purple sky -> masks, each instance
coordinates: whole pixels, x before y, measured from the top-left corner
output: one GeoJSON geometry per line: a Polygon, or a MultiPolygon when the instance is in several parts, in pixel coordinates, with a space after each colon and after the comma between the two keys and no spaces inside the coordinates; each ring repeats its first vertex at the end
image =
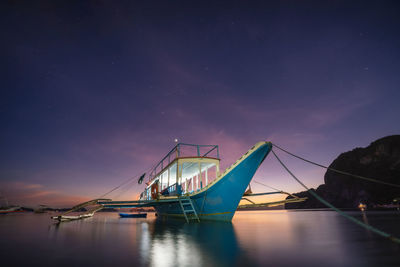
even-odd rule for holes
{"type": "MultiPolygon", "coordinates": [[[[286,1],[223,3],[183,1],[179,2],[123,3],[92,1],[84,3],[29,2],[4,2],[0,4],[2,35],[2,81],[0,103],[0,192],[16,204],[31,204],[68,205],[86,198],[95,198],[130,177],[139,175],[171,149],[177,137],[181,142],[220,145],[223,166],[227,167],[259,140],[270,140],[293,152],[327,165],[341,153],[359,146],[366,146],[377,138],[399,133],[400,95],[400,5],[395,1],[286,1]]],[[[301,189],[278,165],[270,154],[255,176],[256,180],[294,193],[301,189]]],[[[322,183],[324,171],[281,156],[307,185],[315,187],[322,183]]],[[[121,195],[120,199],[131,199],[140,191],[133,189],[121,195]]],[[[253,185],[253,191],[267,191],[262,186],[253,185]]]]}

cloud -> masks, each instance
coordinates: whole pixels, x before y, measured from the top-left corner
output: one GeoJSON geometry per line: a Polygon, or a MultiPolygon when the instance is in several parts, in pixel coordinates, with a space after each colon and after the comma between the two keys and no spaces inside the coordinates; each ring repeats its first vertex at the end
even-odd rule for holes
{"type": "Polygon", "coordinates": [[[53,190],[49,189],[42,185],[38,184],[32,184],[25,182],[17,181],[19,182],[1,182],[0,186],[3,188],[3,192],[2,192],[10,204],[15,205],[21,205],[25,206],[32,207],[43,204],[52,207],[69,207],[88,200],[88,197],[69,195],[64,193],[57,190],[53,190]]]}
{"type": "Polygon", "coordinates": [[[20,189],[26,190],[35,189],[39,189],[43,187],[42,185],[38,184],[31,184],[23,182],[14,182],[15,187],[22,188],[20,189]]]}

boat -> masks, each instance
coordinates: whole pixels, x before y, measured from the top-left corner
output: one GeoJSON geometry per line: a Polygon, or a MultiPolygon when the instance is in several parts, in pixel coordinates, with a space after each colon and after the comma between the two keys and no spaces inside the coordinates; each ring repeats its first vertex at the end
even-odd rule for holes
{"type": "Polygon", "coordinates": [[[0,209],[0,215],[3,214],[5,214],[17,212],[21,212],[24,211],[20,209],[22,208],[18,206],[13,206],[15,207],[9,207],[2,209],[0,209]]]}
{"type": "Polygon", "coordinates": [[[9,214],[7,213],[21,212],[23,211],[20,206],[9,205],[9,203],[7,199],[4,195],[0,195],[0,199],[3,199],[4,201],[5,206],[0,206],[0,215],[9,214]]]}
{"type": "Polygon", "coordinates": [[[119,216],[122,218],[145,218],[147,217],[147,213],[119,213],[119,216]]]}
{"type": "MultiPolygon", "coordinates": [[[[188,220],[196,220],[231,221],[246,190],[255,173],[273,147],[270,142],[261,141],[257,143],[234,163],[221,173],[220,168],[219,145],[202,145],[178,143],[155,166],[148,174],[145,188],[138,201],[98,201],[97,203],[105,207],[112,208],[153,207],[158,217],[180,217],[188,220]]],[[[144,178],[144,174],[139,179],[140,184],[144,178]]]]}
{"type": "Polygon", "coordinates": [[[9,213],[20,212],[22,211],[21,208],[22,207],[16,206],[12,207],[8,207],[3,209],[0,209],[0,214],[5,214],[9,213]]]}
{"type": "Polygon", "coordinates": [[[97,205],[97,201],[100,199],[96,199],[94,200],[88,201],[75,206],[72,209],[65,212],[59,215],[50,217],[54,220],[57,220],[58,222],[62,222],[75,220],[84,219],[92,217],[96,212],[101,210],[104,207],[101,205],[97,205]],[[88,206],[92,207],[83,212],[74,215],[70,215],[88,206]]]}
{"type": "Polygon", "coordinates": [[[363,203],[360,202],[358,206],[358,207],[361,211],[365,211],[367,207],[367,205],[363,203]]]}
{"type": "Polygon", "coordinates": [[[70,215],[54,216],[50,218],[60,221],[58,222],[61,222],[76,220],[83,219],[93,217],[93,216],[95,212],[89,212],[91,213],[87,213],[76,215],[70,215]]]}

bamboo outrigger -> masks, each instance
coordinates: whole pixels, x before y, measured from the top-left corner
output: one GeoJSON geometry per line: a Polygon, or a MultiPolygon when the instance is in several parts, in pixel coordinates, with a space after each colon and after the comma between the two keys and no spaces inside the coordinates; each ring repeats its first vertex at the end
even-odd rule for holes
{"type": "Polygon", "coordinates": [[[72,208],[69,210],[57,216],[50,217],[53,219],[61,222],[64,221],[68,221],[82,219],[92,217],[95,213],[96,212],[104,208],[104,206],[100,204],[99,205],[99,201],[112,201],[109,199],[95,199],[77,205],[72,208]],[[76,215],[68,215],[74,212],[78,212],[79,210],[84,209],[89,206],[93,206],[90,209],[76,215]]]}

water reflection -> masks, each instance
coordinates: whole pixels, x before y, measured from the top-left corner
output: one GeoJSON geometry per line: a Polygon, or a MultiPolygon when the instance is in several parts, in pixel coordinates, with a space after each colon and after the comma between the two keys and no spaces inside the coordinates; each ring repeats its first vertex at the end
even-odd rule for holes
{"type": "Polygon", "coordinates": [[[358,250],[347,250],[346,245],[342,241],[342,220],[335,213],[329,212],[312,212],[261,211],[257,212],[247,212],[247,217],[241,213],[234,219],[234,223],[238,230],[238,238],[242,247],[251,250],[253,256],[257,261],[258,265],[268,264],[274,266],[291,266],[296,265],[300,262],[304,265],[318,266],[322,265],[327,266],[341,266],[345,262],[353,264],[364,264],[362,257],[357,257],[358,250]]]}
{"type": "MultiPolygon", "coordinates": [[[[201,223],[185,224],[184,222],[175,220],[164,221],[156,220],[153,224],[149,224],[149,231],[151,239],[149,241],[150,250],[149,264],[153,266],[205,266],[230,266],[239,264],[241,262],[249,263],[250,261],[241,250],[237,241],[234,226],[230,223],[203,222],[201,223]]],[[[143,237],[142,240],[146,240],[147,232],[142,232],[143,237]]]]}
{"type": "Polygon", "coordinates": [[[238,244],[233,223],[213,222],[192,223],[188,224],[181,220],[160,221],[150,214],[149,219],[121,219],[100,214],[99,216],[86,220],[50,225],[47,237],[54,243],[64,247],[73,246],[78,242],[80,247],[89,255],[97,253],[96,259],[109,260],[107,256],[112,250],[116,262],[126,265],[128,263],[149,266],[232,266],[240,264],[251,264],[251,260],[238,244]]]}
{"type": "MultiPolygon", "coordinates": [[[[326,211],[305,211],[297,212],[275,211],[237,212],[232,223],[203,222],[186,224],[182,220],[158,221],[152,213],[147,219],[120,219],[116,213],[100,213],[89,219],[58,224],[53,224],[48,215],[30,214],[19,214],[0,218],[0,255],[2,259],[2,266],[25,266],[29,265],[48,266],[80,266],[84,265],[109,266],[234,266],[242,265],[255,266],[362,266],[400,266],[400,247],[363,229],[332,212],[326,211]],[[9,257],[16,252],[24,256],[18,257],[9,257]]],[[[367,212],[365,214],[356,211],[353,215],[396,236],[400,236],[398,225],[400,221],[400,213],[367,212]]]]}

